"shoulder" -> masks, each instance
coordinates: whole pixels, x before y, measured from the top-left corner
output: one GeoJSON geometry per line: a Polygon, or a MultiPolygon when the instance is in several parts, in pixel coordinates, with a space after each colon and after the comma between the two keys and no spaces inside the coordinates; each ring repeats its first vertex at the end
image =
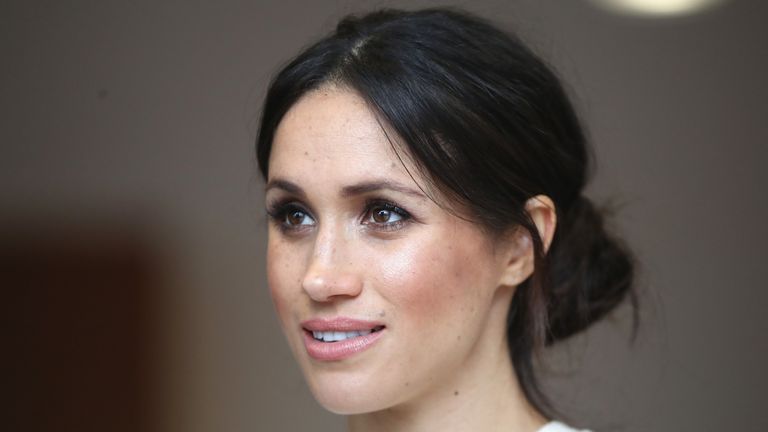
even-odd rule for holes
{"type": "Polygon", "coordinates": [[[591,432],[587,430],[580,430],[572,428],[560,422],[556,421],[550,421],[536,432],[591,432]]]}

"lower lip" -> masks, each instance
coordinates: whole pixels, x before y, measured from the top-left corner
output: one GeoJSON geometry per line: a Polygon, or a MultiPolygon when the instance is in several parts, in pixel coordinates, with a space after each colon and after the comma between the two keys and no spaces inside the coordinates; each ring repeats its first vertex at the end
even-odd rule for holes
{"type": "Polygon", "coordinates": [[[320,341],[314,338],[311,332],[304,330],[304,340],[306,349],[310,357],[317,360],[324,361],[338,361],[348,358],[369,348],[375,344],[380,338],[385,329],[365,335],[334,342],[326,342],[320,341]]]}

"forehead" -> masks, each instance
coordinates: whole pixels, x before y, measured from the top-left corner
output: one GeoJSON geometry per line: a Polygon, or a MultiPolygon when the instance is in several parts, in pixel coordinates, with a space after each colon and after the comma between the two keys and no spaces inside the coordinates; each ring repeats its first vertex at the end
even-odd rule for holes
{"type": "Polygon", "coordinates": [[[352,180],[371,175],[383,175],[410,178],[392,147],[385,132],[363,99],[354,92],[336,87],[327,87],[310,92],[300,98],[286,114],[277,128],[270,157],[270,177],[304,177],[321,175],[338,177],[339,181],[352,180]]]}

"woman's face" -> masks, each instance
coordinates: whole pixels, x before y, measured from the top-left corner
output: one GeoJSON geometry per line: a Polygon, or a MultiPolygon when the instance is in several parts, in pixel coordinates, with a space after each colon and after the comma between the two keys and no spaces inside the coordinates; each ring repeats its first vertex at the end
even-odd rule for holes
{"type": "Polygon", "coordinates": [[[502,348],[506,353],[503,324],[512,289],[498,286],[507,260],[476,226],[451,214],[426,197],[418,186],[427,184],[410,165],[411,178],[373,115],[356,93],[336,88],[326,88],[307,94],[288,111],[277,130],[270,159],[266,203],[271,218],[268,247],[268,282],[286,338],[317,400],[335,413],[350,414],[378,411],[446,391],[453,395],[461,381],[470,376],[502,348]]]}

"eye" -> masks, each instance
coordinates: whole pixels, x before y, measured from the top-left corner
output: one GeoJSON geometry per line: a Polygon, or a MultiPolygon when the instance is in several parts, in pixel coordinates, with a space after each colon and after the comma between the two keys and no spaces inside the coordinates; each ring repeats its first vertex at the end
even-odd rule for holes
{"type": "Polygon", "coordinates": [[[363,223],[375,229],[384,230],[393,230],[401,228],[411,217],[407,211],[394,204],[384,201],[374,201],[368,203],[363,223]]]}
{"type": "Polygon", "coordinates": [[[371,217],[374,222],[383,224],[386,223],[390,223],[402,220],[402,216],[388,209],[382,206],[372,209],[371,217]]]}
{"type": "Polygon", "coordinates": [[[311,218],[307,213],[300,209],[288,209],[285,213],[283,223],[289,226],[313,225],[314,221],[311,218]]]}
{"type": "Polygon", "coordinates": [[[284,232],[299,231],[303,231],[304,229],[315,225],[315,221],[308,211],[302,206],[294,202],[289,202],[285,203],[277,202],[267,207],[267,213],[274,224],[284,232]]]}

